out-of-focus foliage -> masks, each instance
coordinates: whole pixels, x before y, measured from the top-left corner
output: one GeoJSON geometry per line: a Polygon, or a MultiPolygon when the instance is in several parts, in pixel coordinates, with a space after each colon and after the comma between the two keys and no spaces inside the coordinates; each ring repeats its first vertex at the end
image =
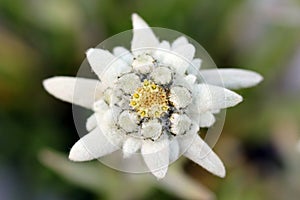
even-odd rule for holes
{"type": "MultiPolygon", "coordinates": [[[[78,138],[72,119],[71,106],[49,96],[42,88],[42,80],[53,75],[75,75],[78,68],[85,57],[84,53],[89,47],[93,47],[108,37],[131,28],[130,13],[137,12],[153,26],[164,27],[177,30],[190,36],[203,45],[219,67],[237,67],[255,70],[264,75],[264,82],[258,87],[239,91],[244,97],[244,103],[235,108],[228,110],[224,131],[215,149],[223,160],[228,170],[225,180],[212,176],[193,163],[183,161],[180,165],[186,166],[179,176],[192,178],[197,184],[185,183],[174,180],[177,184],[168,187],[163,182],[149,181],[136,186],[132,185],[128,189],[128,193],[136,193],[135,198],[150,199],[156,198],[167,199],[189,197],[184,195],[193,194],[192,188],[197,185],[202,192],[200,182],[210,188],[218,199],[296,199],[300,196],[299,155],[295,147],[300,137],[300,24],[300,3],[296,0],[233,0],[216,2],[208,0],[167,0],[163,1],[149,0],[114,0],[110,1],[58,0],[45,1],[35,0],[18,1],[0,0],[0,130],[1,134],[0,147],[0,199],[98,199],[109,198],[107,194],[120,192],[114,187],[122,187],[118,180],[126,181],[125,175],[94,163],[74,165],[65,160],[59,154],[48,152],[38,153],[47,146],[67,154],[72,145],[78,138]],[[181,195],[173,191],[176,187],[184,190],[181,195]],[[93,177],[89,172],[99,170],[93,177]]],[[[208,194],[205,198],[212,198],[212,194],[204,189],[203,195],[208,194]]]]}
{"type": "Polygon", "coordinates": [[[63,177],[76,184],[101,196],[103,195],[108,199],[143,199],[150,193],[153,188],[159,188],[163,189],[173,196],[182,199],[213,199],[214,195],[202,185],[183,173],[180,160],[170,168],[168,175],[162,180],[158,182],[155,179],[151,174],[124,174],[99,164],[98,162],[92,162],[83,164],[73,163],[68,160],[66,155],[60,155],[54,151],[44,150],[40,154],[40,158],[41,162],[58,173],[63,177]]]}

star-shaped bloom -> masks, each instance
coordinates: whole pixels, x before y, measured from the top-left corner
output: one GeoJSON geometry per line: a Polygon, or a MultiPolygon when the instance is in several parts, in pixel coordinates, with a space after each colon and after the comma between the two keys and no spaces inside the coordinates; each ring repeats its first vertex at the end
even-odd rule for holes
{"type": "Polygon", "coordinates": [[[200,128],[212,126],[215,122],[214,112],[236,105],[242,101],[242,97],[229,89],[235,89],[254,86],[262,80],[261,76],[254,72],[238,69],[200,70],[201,59],[195,57],[195,48],[186,37],[181,36],[171,43],[167,41],[159,41],[147,23],[136,14],[132,14],[133,26],[133,37],[130,51],[122,47],[115,47],[112,53],[104,49],[92,48],[86,52],[87,60],[100,80],[66,77],[54,77],[44,81],[44,86],[49,93],[60,99],[92,110],[94,114],[87,120],[87,129],[89,133],[82,137],[71,149],[69,158],[74,161],[86,161],[102,157],[120,149],[123,151],[124,159],[129,158],[134,154],[140,153],[147,167],[158,178],[162,178],[167,174],[168,165],[182,155],[190,159],[212,173],[221,177],[225,177],[225,169],[223,163],[198,134],[200,128]],[[74,95],[76,86],[80,87],[80,95],[74,95]],[[221,76],[220,80],[214,77],[221,76]]]}

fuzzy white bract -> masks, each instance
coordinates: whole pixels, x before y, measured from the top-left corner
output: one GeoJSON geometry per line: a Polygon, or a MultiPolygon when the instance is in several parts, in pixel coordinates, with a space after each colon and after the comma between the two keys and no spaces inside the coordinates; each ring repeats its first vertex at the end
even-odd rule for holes
{"type": "Polygon", "coordinates": [[[106,50],[94,48],[87,51],[87,60],[101,81],[82,78],[60,77],[51,78],[44,81],[44,86],[49,93],[65,101],[93,110],[94,114],[87,120],[87,129],[89,133],[82,137],[71,149],[69,158],[74,161],[86,161],[99,158],[120,149],[123,151],[124,160],[139,152],[150,171],[158,178],[162,178],[166,175],[169,163],[177,159],[180,155],[184,155],[212,173],[221,177],[225,177],[225,169],[221,160],[201,138],[198,134],[199,128],[212,126],[215,121],[214,113],[221,109],[234,106],[242,101],[242,97],[229,89],[235,89],[254,86],[262,80],[261,76],[254,72],[238,69],[200,70],[201,60],[195,57],[195,47],[183,36],[170,43],[166,41],[160,41],[146,23],[137,14],[133,14],[133,37],[130,51],[122,47],[115,47],[112,53],[106,50]],[[80,95],[74,95],[76,85],[81,85],[80,95]],[[216,79],[216,75],[221,76],[223,83],[216,79]],[[201,79],[197,72],[201,70],[201,79]],[[224,87],[220,86],[224,83],[224,87]]]}

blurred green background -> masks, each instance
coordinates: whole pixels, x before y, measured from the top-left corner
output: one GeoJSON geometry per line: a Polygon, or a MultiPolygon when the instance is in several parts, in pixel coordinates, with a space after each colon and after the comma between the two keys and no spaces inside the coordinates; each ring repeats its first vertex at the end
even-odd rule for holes
{"type": "Polygon", "coordinates": [[[35,200],[70,199],[74,200],[89,199],[214,199],[228,200],[253,199],[287,199],[291,200],[300,198],[300,148],[297,144],[300,136],[300,0],[231,0],[214,2],[209,0],[126,0],[100,0],[96,1],[74,0],[27,0],[23,1],[9,0],[0,0],[0,7],[0,200],[26,199],[35,200]],[[73,122],[71,105],[55,99],[48,95],[42,87],[42,80],[55,75],[64,75],[75,76],[88,48],[93,47],[110,36],[131,28],[130,15],[136,11],[152,26],[169,28],[182,32],[198,41],[209,53],[219,67],[236,67],[254,70],[264,75],[264,82],[257,87],[238,91],[244,98],[244,102],[238,106],[228,110],[224,129],[215,149],[224,162],[228,171],[225,179],[217,178],[190,161],[182,160],[170,170],[170,177],[161,182],[156,182],[154,177],[148,177],[140,180],[141,176],[133,176],[112,170],[96,162],[74,164],[67,161],[67,153],[78,138],[73,122]]]}

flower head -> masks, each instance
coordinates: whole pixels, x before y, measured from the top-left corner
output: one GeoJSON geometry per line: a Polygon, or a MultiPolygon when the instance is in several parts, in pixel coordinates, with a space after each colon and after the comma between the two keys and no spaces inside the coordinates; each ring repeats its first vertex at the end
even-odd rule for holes
{"type": "Polygon", "coordinates": [[[214,113],[221,109],[234,106],[242,101],[242,97],[229,89],[254,86],[261,81],[262,77],[256,73],[244,70],[233,69],[215,70],[201,70],[201,78],[198,73],[202,61],[194,57],[196,48],[184,37],[179,37],[171,44],[166,41],[160,42],[146,23],[137,14],[133,14],[133,37],[131,45],[131,52],[122,47],[116,47],[112,53],[106,50],[94,48],[87,51],[87,60],[101,81],[81,78],[56,77],[45,80],[44,85],[47,91],[56,97],[69,102],[91,109],[95,113],[87,120],[87,129],[89,133],[81,138],[71,149],[69,158],[74,161],[85,161],[99,158],[122,148],[124,157],[128,158],[134,154],[140,152],[147,167],[158,178],[163,178],[167,172],[169,163],[174,161],[182,154],[214,174],[222,177],[225,176],[225,169],[220,159],[202,139],[198,134],[200,127],[211,127],[215,123],[214,113]],[[80,96],[74,96],[75,85],[81,85],[80,96]],[[220,87],[221,82],[213,77],[221,76],[225,87],[220,87]]]}

